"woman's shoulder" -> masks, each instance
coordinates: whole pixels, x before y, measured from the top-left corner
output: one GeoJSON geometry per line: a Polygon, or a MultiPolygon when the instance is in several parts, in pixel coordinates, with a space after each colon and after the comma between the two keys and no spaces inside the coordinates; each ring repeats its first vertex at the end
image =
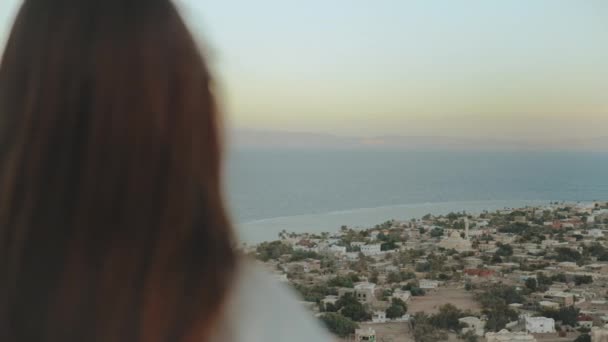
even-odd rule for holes
{"type": "Polygon", "coordinates": [[[256,342],[290,341],[294,342],[315,341],[332,341],[331,337],[314,317],[312,313],[307,311],[302,304],[298,302],[298,296],[286,285],[275,281],[269,273],[265,271],[263,267],[253,261],[243,261],[235,280],[235,286],[226,311],[226,327],[230,332],[235,342],[247,341],[256,342]]]}

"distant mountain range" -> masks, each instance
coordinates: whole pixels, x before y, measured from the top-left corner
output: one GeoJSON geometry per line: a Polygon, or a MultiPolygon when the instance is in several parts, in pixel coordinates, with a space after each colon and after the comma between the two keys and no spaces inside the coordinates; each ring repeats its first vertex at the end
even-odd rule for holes
{"type": "Polygon", "coordinates": [[[243,148],[282,148],[286,149],[321,148],[347,149],[358,148],[392,148],[396,149],[475,150],[562,150],[585,151],[608,151],[608,136],[600,137],[559,139],[555,138],[537,139],[510,139],[475,137],[423,136],[387,136],[365,137],[341,136],[317,133],[270,131],[244,130],[229,131],[229,142],[232,147],[243,148]]]}

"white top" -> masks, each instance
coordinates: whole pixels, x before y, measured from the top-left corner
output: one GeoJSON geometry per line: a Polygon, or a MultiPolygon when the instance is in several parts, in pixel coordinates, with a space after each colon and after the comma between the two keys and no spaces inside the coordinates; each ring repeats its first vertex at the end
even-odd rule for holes
{"type": "Polygon", "coordinates": [[[285,285],[277,282],[259,266],[251,262],[244,262],[239,273],[236,278],[236,283],[232,296],[228,301],[224,321],[220,324],[218,338],[209,341],[252,342],[309,342],[313,341],[324,342],[334,341],[330,334],[322,327],[320,321],[299,302],[295,293],[285,285]]]}

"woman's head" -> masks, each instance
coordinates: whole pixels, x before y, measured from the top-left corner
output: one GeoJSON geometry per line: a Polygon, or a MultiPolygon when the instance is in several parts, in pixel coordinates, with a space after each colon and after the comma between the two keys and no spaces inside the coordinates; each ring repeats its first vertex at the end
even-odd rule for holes
{"type": "Polygon", "coordinates": [[[173,341],[200,340],[217,315],[235,267],[231,233],[221,200],[219,124],[210,87],[210,76],[193,39],[170,0],[25,0],[18,14],[0,66],[0,341],[173,341]]]}

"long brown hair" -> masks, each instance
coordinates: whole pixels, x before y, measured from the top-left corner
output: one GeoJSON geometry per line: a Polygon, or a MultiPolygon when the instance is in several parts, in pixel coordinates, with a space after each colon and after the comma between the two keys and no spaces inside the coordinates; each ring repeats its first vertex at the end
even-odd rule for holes
{"type": "Polygon", "coordinates": [[[210,86],[210,76],[199,49],[173,4],[168,0],[25,0],[16,18],[0,67],[0,340],[4,342],[160,341],[205,341],[227,295],[236,266],[232,235],[221,197],[219,123],[210,86]]]}

